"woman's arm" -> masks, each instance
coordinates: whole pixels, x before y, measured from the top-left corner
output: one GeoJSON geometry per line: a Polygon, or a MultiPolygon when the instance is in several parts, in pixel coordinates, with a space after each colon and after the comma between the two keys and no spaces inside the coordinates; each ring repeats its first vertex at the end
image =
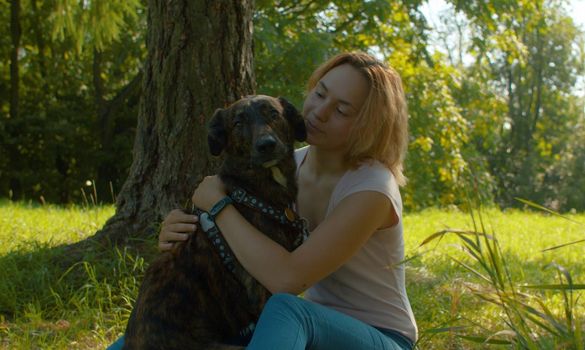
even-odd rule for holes
{"type": "MultiPolygon", "coordinates": [[[[368,239],[375,230],[387,223],[389,218],[392,217],[392,224],[396,224],[397,220],[390,200],[381,193],[368,191],[354,193],[343,199],[328,217],[314,230],[303,244],[291,253],[267,237],[246,221],[232,205],[227,207],[216,217],[216,223],[239,261],[244,267],[251,274],[272,293],[283,292],[298,294],[336,270],[353,256],[368,239]]],[[[208,211],[219,199],[224,197],[223,186],[218,177],[208,177],[199,186],[193,196],[194,205],[208,211]]]]}

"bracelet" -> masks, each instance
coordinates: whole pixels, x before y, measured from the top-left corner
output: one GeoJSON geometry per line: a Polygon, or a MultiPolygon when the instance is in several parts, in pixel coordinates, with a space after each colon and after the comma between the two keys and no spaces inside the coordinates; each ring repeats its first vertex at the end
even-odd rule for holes
{"type": "Polygon", "coordinates": [[[226,196],[223,198],[214,205],[209,212],[210,217],[215,221],[215,219],[224,208],[228,205],[233,203],[232,199],[228,196],[226,196]]]}

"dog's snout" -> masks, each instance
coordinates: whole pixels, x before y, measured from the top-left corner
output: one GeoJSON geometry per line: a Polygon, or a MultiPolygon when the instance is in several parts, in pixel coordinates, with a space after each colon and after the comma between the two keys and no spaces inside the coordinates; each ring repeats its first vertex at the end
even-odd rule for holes
{"type": "Polygon", "coordinates": [[[275,147],[277,143],[276,139],[271,135],[265,135],[263,136],[257,140],[255,147],[257,151],[258,152],[262,154],[270,153],[270,152],[274,151],[275,147]]]}

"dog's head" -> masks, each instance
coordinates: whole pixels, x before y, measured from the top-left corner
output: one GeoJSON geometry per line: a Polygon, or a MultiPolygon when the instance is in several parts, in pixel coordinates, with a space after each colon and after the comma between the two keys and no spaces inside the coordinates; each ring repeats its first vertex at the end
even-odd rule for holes
{"type": "Polygon", "coordinates": [[[277,98],[261,95],[244,97],[226,108],[216,110],[210,121],[208,132],[208,142],[211,154],[216,156],[225,151],[229,156],[246,157],[250,165],[256,166],[271,167],[277,163],[291,152],[293,148],[294,141],[304,141],[306,137],[306,131],[303,118],[294,106],[283,98],[277,98]]]}

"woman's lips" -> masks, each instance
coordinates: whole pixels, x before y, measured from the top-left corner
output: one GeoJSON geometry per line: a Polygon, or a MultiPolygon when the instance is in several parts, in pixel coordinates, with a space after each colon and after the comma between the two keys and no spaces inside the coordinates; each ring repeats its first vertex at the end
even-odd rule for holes
{"type": "Polygon", "coordinates": [[[314,129],[316,131],[320,133],[325,133],[322,130],[317,127],[308,119],[307,120],[307,124],[310,129],[314,129]]]}

